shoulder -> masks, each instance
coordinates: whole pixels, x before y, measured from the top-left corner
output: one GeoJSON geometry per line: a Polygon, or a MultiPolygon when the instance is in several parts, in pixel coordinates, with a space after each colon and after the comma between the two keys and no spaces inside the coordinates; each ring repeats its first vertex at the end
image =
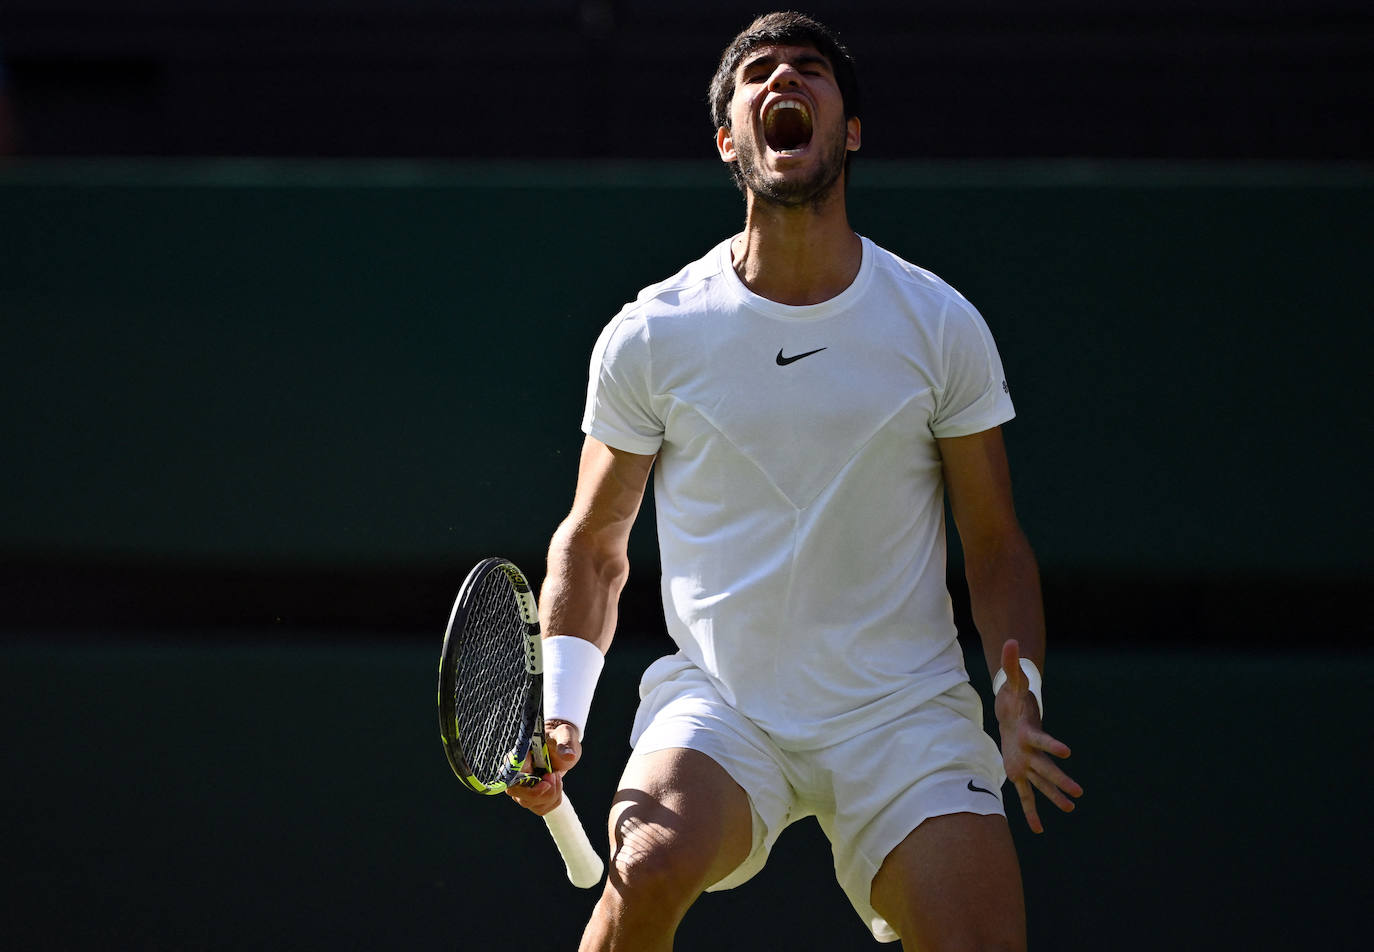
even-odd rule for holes
{"type": "Polygon", "coordinates": [[[903,294],[936,302],[957,305],[961,307],[972,307],[967,299],[953,286],[933,272],[915,264],[870,241],[867,245],[872,249],[875,260],[875,275],[890,287],[903,294]]]}
{"type": "Polygon", "coordinates": [[[638,292],[634,300],[625,306],[621,313],[636,311],[647,317],[669,314],[700,302],[708,295],[710,290],[722,277],[722,249],[726,243],[721,243],[712,248],[708,253],[688,264],[671,277],[647,286],[638,292]]]}
{"type": "Polygon", "coordinates": [[[719,299],[718,287],[721,276],[721,245],[717,245],[702,257],[686,265],[671,277],[649,285],[640,290],[632,301],[626,303],[602,330],[596,350],[598,359],[648,347],[651,337],[659,337],[685,325],[684,319],[710,310],[719,299]]]}
{"type": "Polygon", "coordinates": [[[932,271],[912,263],[869,241],[874,251],[876,277],[891,293],[896,295],[907,305],[906,312],[918,318],[930,329],[942,335],[953,326],[957,329],[981,334],[986,332],[986,323],[977,308],[955,287],[932,271]]]}

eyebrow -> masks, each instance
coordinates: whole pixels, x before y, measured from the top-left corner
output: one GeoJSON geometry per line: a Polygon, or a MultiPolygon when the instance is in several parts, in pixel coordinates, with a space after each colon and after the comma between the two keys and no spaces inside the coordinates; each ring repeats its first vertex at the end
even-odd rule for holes
{"type": "Polygon", "coordinates": [[[761,53],[754,57],[745,59],[739,67],[741,73],[748,72],[756,68],[765,67],[775,67],[780,62],[786,61],[797,67],[822,65],[828,72],[833,69],[828,59],[818,52],[810,50],[794,56],[782,56],[771,52],[761,53]]]}

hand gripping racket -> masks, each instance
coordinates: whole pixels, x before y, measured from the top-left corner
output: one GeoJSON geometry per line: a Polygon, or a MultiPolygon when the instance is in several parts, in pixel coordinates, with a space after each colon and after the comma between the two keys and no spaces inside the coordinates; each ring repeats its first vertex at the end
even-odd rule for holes
{"type": "MultiPolygon", "coordinates": [[[[507,559],[488,558],[476,566],[465,579],[452,610],[442,650],[439,669],[438,706],[441,736],[449,765],[466,786],[481,794],[496,795],[510,787],[534,785],[550,768],[542,714],[542,644],[535,598],[523,573],[507,559]],[[535,773],[524,772],[527,757],[535,773]]],[[[565,793],[559,805],[543,818],[565,862],[568,877],[575,886],[587,888],[599,883],[604,867],[565,793]]]]}

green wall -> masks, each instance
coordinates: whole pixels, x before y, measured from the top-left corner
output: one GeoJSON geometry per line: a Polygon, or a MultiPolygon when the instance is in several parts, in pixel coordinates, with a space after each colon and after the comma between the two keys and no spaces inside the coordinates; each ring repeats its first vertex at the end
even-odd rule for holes
{"type": "MultiPolygon", "coordinates": [[[[446,580],[423,616],[438,626],[467,561],[494,551],[533,561],[570,501],[587,356],[600,325],[640,287],[671,273],[740,224],[739,196],[710,165],[502,166],[209,162],[0,165],[0,313],[4,330],[0,553],[8,559],[138,560],[275,569],[432,567],[446,580]]],[[[860,165],[850,198],[856,228],[955,284],[980,306],[999,339],[1021,416],[1007,427],[1022,514],[1049,577],[1139,576],[1367,579],[1370,379],[1374,174],[1363,168],[860,165]]],[[[162,642],[108,632],[29,635],[11,623],[0,641],[10,777],[0,801],[11,874],[9,938],[27,948],[446,948],[577,929],[593,898],[564,886],[540,824],[465,793],[446,770],[433,722],[435,628],[420,640],[367,641],[283,627],[246,632],[162,631],[162,642]],[[516,855],[543,860],[521,896],[516,855]]],[[[1338,654],[1262,652],[1247,641],[1198,653],[1152,650],[1097,622],[1123,612],[1106,584],[1091,629],[1101,637],[1055,650],[1051,711],[1088,793],[1074,818],[1050,818],[1045,838],[1018,833],[1035,949],[1098,949],[1355,947],[1368,836],[1349,806],[1371,780],[1360,704],[1371,661],[1355,628],[1338,654]]],[[[809,823],[784,836],[771,867],[745,890],[708,898],[684,927],[680,948],[864,948],[863,933],[830,880],[824,844],[809,823]]],[[[609,659],[592,728],[605,743],[575,776],[584,821],[598,826],[624,754],[637,674],[665,640],[648,609],[609,659]]],[[[1165,604],[1152,617],[1201,642],[1223,619],[1165,604]]],[[[642,519],[636,555],[652,559],[652,531],[642,519]]],[[[1301,606],[1316,627],[1330,606],[1301,606]]],[[[63,582],[50,597],[81,598],[63,582]]]]}
{"type": "MultiPolygon", "coordinates": [[[[740,198],[713,165],[498,166],[223,162],[35,164],[0,165],[0,310],[5,326],[1,552],[80,557],[147,556],[265,565],[410,565],[493,551],[534,558],[570,501],[588,351],[600,326],[643,285],[667,276],[740,225],[740,198]]],[[[1361,576],[1368,573],[1367,444],[1374,180],[1369,168],[860,165],[849,203],[856,230],[951,281],[979,306],[999,339],[1021,417],[1007,427],[1023,519],[1048,570],[1068,572],[1361,576]]],[[[652,534],[642,525],[635,547],[652,558],[652,534]]]]}
{"type": "MultiPolygon", "coordinates": [[[[171,642],[98,642],[5,640],[0,653],[8,683],[0,702],[8,733],[0,816],[8,876],[5,937],[13,949],[276,949],[439,950],[512,947],[571,949],[596,896],[570,887],[541,823],[500,798],[489,802],[465,790],[447,768],[438,738],[433,696],[438,644],[171,642]]],[[[1009,808],[1026,884],[1032,949],[1042,952],[1347,949],[1363,947],[1371,835],[1358,807],[1371,782],[1365,694],[1374,669],[1370,657],[1058,651],[1046,686],[1050,726],[1074,747],[1070,771],[1087,790],[1073,817],[1048,809],[1043,837],[1029,835],[1014,803],[1009,808]]],[[[739,890],[704,897],[680,932],[680,952],[794,949],[798,952],[892,948],[872,943],[835,884],[827,844],[808,820],[784,833],[766,870],[739,890]]],[[[592,715],[585,760],[569,778],[584,825],[601,831],[626,748],[638,675],[653,653],[625,644],[610,654],[592,715]]]]}

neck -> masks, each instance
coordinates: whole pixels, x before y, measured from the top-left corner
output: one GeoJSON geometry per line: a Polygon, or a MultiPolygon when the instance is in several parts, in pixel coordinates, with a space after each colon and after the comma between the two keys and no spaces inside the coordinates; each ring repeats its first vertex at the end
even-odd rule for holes
{"type": "Polygon", "coordinates": [[[842,293],[856,279],[862,260],[862,242],[848,225],[842,187],[823,201],[799,207],[783,207],[758,199],[754,194],[748,193],[746,229],[732,241],[733,268],[747,287],[756,294],[782,304],[805,305],[821,303],[842,293]]]}

